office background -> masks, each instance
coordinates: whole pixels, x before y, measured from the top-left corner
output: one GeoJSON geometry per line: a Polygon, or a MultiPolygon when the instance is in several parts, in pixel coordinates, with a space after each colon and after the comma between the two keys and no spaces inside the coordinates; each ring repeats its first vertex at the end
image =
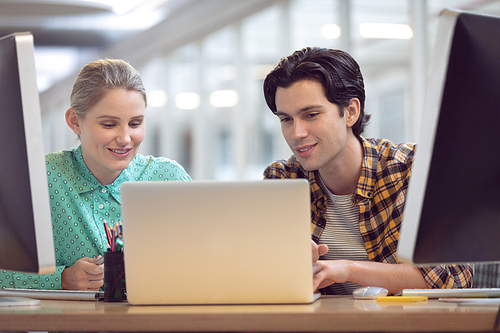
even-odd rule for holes
{"type": "Polygon", "coordinates": [[[96,1],[0,0],[0,36],[17,31],[32,31],[35,39],[36,64],[43,120],[44,148],[46,152],[61,150],[77,145],[76,137],[65,124],[64,113],[69,106],[69,96],[74,79],[83,65],[95,59],[106,57],[125,59],[140,71],[148,93],[147,134],[141,148],[141,153],[168,157],[179,161],[194,179],[260,179],[265,166],[274,160],[289,157],[291,153],[282,137],[278,120],[268,109],[263,98],[262,85],[265,75],[280,58],[306,46],[341,48],[351,53],[359,63],[364,76],[367,95],[366,112],[373,115],[364,136],[384,137],[396,142],[416,141],[430,57],[432,53],[438,14],[443,8],[450,7],[500,16],[500,0],[196,0],[116,0],[96,1]]]}

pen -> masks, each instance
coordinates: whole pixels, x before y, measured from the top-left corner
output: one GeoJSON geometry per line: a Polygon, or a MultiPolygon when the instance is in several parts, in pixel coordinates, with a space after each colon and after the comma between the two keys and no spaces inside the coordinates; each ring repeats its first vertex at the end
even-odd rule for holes
{"type": "Polygon", "coordinates": [[[379,302],[412,302],[427,301],[429,297],[425,296],[387,296],[383,297],[379,297],[376,299],[378,303],[379,302]]]}
{"type": "Polygon", "coordinates": [[[99,258],[95,263],[96,265],[100,265],[104,263],[104,258],[105,257],[101,256],[99,258]]]}
{"type": "Polygon", "coordinates": [[[103,223],[106,234],[106,235],[108,242],[108,251],[114,252],[123,251],[123,243],[121,229],[121,223],[119,220],[118,222],[114,224],[114,226],[110,228],[107,223],[105,219],[103,219],[103,223]]]}
{"type": "Polygon", "coordinates": [[[121,238],[117,238],[116,241],[116,249],[117,253],[119,251],[123,251],[123,242],[121,238]]]}

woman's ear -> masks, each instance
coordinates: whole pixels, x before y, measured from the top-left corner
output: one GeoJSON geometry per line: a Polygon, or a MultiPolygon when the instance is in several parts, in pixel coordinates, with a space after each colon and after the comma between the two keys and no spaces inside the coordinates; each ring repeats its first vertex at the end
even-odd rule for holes
{"type": "Polygon", "coordinates": [[[345,108],[345,112],[346,122],[347,126],[351,128],[357,121],[360,115],[360,102],[358,98],[352,98],[349,103],[349,105],[345,108]]]}
{"type": "Polygon", "coordinates": [[[73,108],[69,108],[66,112],[65,114],[65,118],[68,125],[76,135],[80,135],[81,134],[80,123],[79,125],[80,119],[73,108]]]}

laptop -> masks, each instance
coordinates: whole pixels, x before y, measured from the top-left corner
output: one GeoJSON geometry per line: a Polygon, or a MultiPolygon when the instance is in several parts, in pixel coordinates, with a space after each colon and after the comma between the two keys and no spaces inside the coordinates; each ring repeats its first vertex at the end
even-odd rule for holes
{"type": "Polygon", "coordinates": [[[304,179],[287,180],[160,182],[126,182],[121,188],[125,275],[128,302],[135,305],[174,304],[279,304],[312,303],[318,296],[313,294],[310,222],[310,193],[308,181],[304,179]]]}

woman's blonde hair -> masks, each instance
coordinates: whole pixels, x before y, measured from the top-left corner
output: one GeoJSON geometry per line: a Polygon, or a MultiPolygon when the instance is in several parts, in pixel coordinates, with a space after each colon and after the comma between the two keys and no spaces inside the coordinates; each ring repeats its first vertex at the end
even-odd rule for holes
{"type": "Polygon", "coordinates": [[[128,90],[134,90],[139,92],[143,95],[146,106],[147,104],[146,92],[140,76],[139,72],[126,62],[119,59],[101,59],[92,62],[84,66],[77,77],[74,84],[70,99],[70,104],[78,116],[84,117],[88,111],[101,99],[106,92],[118,88],[122,88],[128,90]]]}

